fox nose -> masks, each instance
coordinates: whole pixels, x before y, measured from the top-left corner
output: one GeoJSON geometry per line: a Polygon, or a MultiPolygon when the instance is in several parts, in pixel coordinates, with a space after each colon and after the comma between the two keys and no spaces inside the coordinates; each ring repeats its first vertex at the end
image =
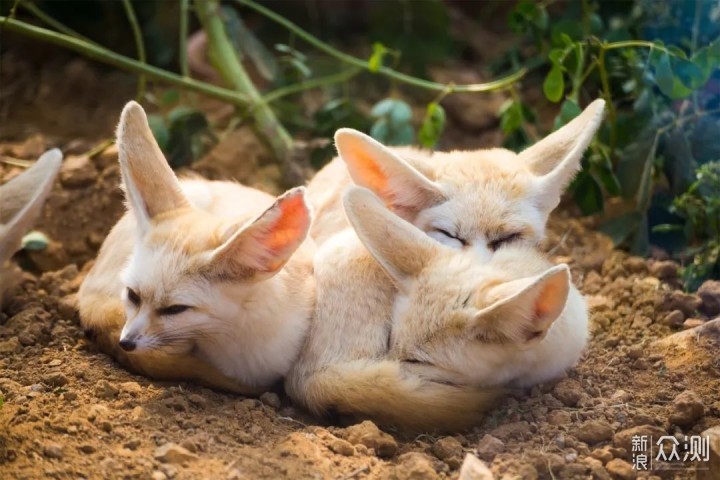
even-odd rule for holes
{"type": "Polygon", "coordinates": [[[122,349],[129,352],[135,350],[137,345],[136,346],[136,341],[128,339],[124,339],[119,341],[119,344],[122,349]]]}

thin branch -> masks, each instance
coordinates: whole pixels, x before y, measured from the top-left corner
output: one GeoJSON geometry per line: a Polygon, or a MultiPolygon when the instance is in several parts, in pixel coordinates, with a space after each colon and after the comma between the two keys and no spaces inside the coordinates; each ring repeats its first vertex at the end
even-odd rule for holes
{"type": "Polygon", "coordinates": [[[627,48],[642,48],[655,49],[672,56],[677,58],[677,55],[663,46],[654,43],[650,41],[634,40],[627,41],[622,41],[603,44],[601,46],[601,50],[611,50],[627,48]]]}
{"type": "MultiPolygon", "coordinates": [[[[141,30],[133,7],[130,0],[122,0],[129,23],[130,23],[137,49],[138,59],[141,63],[146,64],[146,56],[144,43],[141,30]]],[[[139,103],[144,98],[146,87],[146,77],[143,73],[138,76],[138,90],[136,99],[139,103]]]]}
{"type": "Polygon", "coordinates": [[[103,47],[50,30],[25,23],[8,17],[0,16],[0,22],[4,22],[3,27],[14,32],[72,50],[89,58],[104,63],[138,74],[145,74],[148,78],[164,82],[171,85],[181,87],[219,99],[240,107],[246,107],[251,104],[245,94],[181,76],[118,54],[103,47]]]}
{"type": "MultiPolygon", "coordinates": [[[[305,41],[319,50],[345,63],[364,69],[369,71],[369,62],[342,52],[332,47],[301,28],[292,22],[269,9],[251,0],[234,0],[239,4],[249,7],[261,14],[281,25],[305,41]]],[[[452,85],[449,93],[476,92],[486,92],[504,89],[521,79],[526,74],[526,69],[521,69],[515,73],[494,81],[480,84],[458,85],[452,85]]],[[[421,79],[398,72],[390,68],[383,66],[375,72],[401,82],[420,88],[437,91],[447,90],[448,86],[444,84],[421,79]]]]}
{"type": "Polygon", "coordinates": [[[321,87],[338,83],[346,82],[361,72],[361,70],[356,68],[351,69],[327,76],[315,78],[298,83],[278,88],[264,95],[263,100],[266,103],[271,103],[285,96],[301,92],[307,90],[321,87]]]}

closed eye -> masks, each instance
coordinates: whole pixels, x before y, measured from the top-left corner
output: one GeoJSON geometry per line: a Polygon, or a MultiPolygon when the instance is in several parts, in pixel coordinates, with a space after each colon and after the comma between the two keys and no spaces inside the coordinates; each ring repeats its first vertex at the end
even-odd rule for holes
{"type": "Polygon", "coordinates": [[[141,299],[137,292],[132,289],[129,286],[126,291],[128,300],[135,306],[139,306],[141,302],[141,299]]]}
{"type": "Polygon", "coordinates": [[[463,239],[443,229],[438,228],[434,228],[434,231],[450,239],[456,240],[456,241],[460,242],[463,246],[467,246],[467,242],[463,239]]]}
{"type": "Polygon", "coordinates": [[[160,315],[168,316],[177,315],[182,313],[190,309],[192,307],[185,305],[173,305],[158,309],[157,312],[160,315]]]}
{"type": "Polygon", "coordinates": [[[522,234],[518,232],[514,232],[516,233],[509,234],[496,239],[492,241],[488,244],[491,250],[495,251],[503,246],[511,243],[521,239],[522,238],[522,234]]]}

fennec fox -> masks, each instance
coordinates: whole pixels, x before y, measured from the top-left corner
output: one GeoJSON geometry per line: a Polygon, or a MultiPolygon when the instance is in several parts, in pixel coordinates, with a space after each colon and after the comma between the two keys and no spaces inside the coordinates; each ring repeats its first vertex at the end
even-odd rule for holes
{"type": "Polygon", "coordinates": [[[295,361],[305,335],[314,303],[314,282],[312,274],[313,245],[305,240],[312,219],[301,188],[293,189],[277,199],[264,193],[232,183],[201,180],[177,180],[153,138],[143,109],[132,101],[123,109],[117,133],[120,168],[129,210],[112,230],[100,250],[99,257],[79,290],[78,301],[82,325],[94,336],[102,349],[132,369],[153,378],[194,380],[214,387],[242,393],[257,393],[281,379],[295,361]]]}
{"type": "Polygon", "coordinates": [[[316,255],[315,270],[318,289],[314,319],[300,358],[286,380],[287,391],[294,399],[318,415],[331,411],[372,419],[411,430],[457,430],[472,426],[507,386],[524,386],[556,377],[577,361],[587,341],[587,312],[581,295],[571,285],[567,265],[553,266],[531,247],[502,246],[488,262],[474,249],[461,250],[440,244],[406,221],[389,211],[375,195],[363,188],[351,187],[344,196],[345,211],[354,230],[345,230],[324,243],[316,255]]]}
{"type": "Polygon", "coordinates": [[[62,159],[62,153],[57,149],[52,149],[44,153],[30,168],[0,187],[0,307],[4,297],[15,283],[14,268],[9,265],[9,260],[20,246],[22,237],[30,228],[40,213],[45,200],[49,194],[60,167],[62,159]]]}
{"type": "Polygon", "coordinates": [[[343,191],[351,182],[372,190],[395,212],[440,242],[450,246],[475,248],[486,255],[507,243],[535,244],[544,237],[546,222],[549,214],[557,205],[565,188],[579,169],[582,156],[600,125],[603,116],[604,100],[595,100],[577,118],[519,154],[500,148],[473,151],[429,152],[406,147],[388,148],[369,137],[352,129],[339,129],[334,138],[339,156],[319,172],[308,185],[308,198],[316,213],[310,236],[320,244],[347,225],[340,198],[343,191]]]}

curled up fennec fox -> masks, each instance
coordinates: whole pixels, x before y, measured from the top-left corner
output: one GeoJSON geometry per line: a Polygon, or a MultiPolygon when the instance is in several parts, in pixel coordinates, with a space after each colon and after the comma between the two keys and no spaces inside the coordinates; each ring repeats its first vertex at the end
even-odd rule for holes
{"type": "Polygon", "coordinates": [[[40,213],[43,205],[50,192],[61,165],[62,159],[62,153],[57,149],[53,149],[44,153],[30,168],[0,187],[0,307],[4,297],[15,284],[16,277],[14,267],[9,264],[10,259],[20,246],[23,235],[29,230],[40,213]]]}
{"type": "Polygon", "coordinates": [[[582,156],[600,125],[603,117],[604,101],[599,99],[593,102],[575,119],[519,154],[500,148],[432,153],[408,147],[388,147],[353,129],[341,129],[334,135],[339,156],[322,169],[308,184],[308,197],[316,217],[311,228],[311,237],[319,244],[348,226],[341,204],[341,193],[352,183],[368,188],[381,198],[390,209],[442,243],[454,247],[474,248],[487,257],[501,245],[508,243],[535,244],[544,237],[547,218],[560,201],[561,195],[580,167],[582,156]]]}
{"type": "Polygon", "coordinates": [[[308,186],[308,194],[317,216],[310,233],[321,247],[314,261],[318,293],[315,317],[302,355],[285,383],[291,396],[317,414],[333,410],[417,430],[466,428],[500,395],[503,385],[527,385],[555,377],[577,361],[587,341],[587,313],[581,295],[572,287],[566,265],[553,268],[534,248],[544,236],[547,218],[578,169],[582,155],[600,125],[605,102],[596,99],[579,117],[518,155],[502,149],[432,154],[410,148],[389,148],[356,131],[342,128],[335,136],[340,156],[318,173],[308,186]],[[344,212],[339,195],[352,181],[373,191],[389,209],[416,226],[418,230],[383,210],[366,193],[348,192],[344,212]],[[454,250],[443,249],[417,235],[419,230],[454,250]],[[562,312],[567,298],[568,307],[547,336],[548,329],[562,312]],[[346,229],[349,219],[356,231],[346,229]],[[386,225],[403,232],[396,235],[386,225]],[[412,268],[392,267],[406,263],[412,268]]]}
{"type": "Polygon", "coordinates": [[[368,418],[414,431],[467,429],[487,411],[507,386],[527,386],[556,377],[578,360],[587,341],[587,311],[582,296],[571,284],[567,265],[554,266],[529,246],[511,245],[500,247],[488,262],[476,249],[460,249],[444,246],[387,209],[377,197],[365,188],[351,187],[344,196],[344,206],[352,227],[332,237],[320,247],[315,262],[317,294],[315,315],[303,351],[285,383],[290,396],[316,414],[336,413],[368,418]]]}
{"type": "Polygon", "coordinates": [[[129,210],[107,236],[98,257],[77,295],[82,325],[105,351],[132,369],[152,378],[193,380],[217,388],[242,393],[260,393],[282,378],[296,359],[309,324],[315,299],[312,265],[313,247],[306,238],[312,218],[301,188],[294,189],[275,199],[265,193],[233,183],[202,180],[178,180],[168,165],[150,131],[144,111],[136,102],[129,102],[123,110],[117,132],[120,168],[129,210]]]}

